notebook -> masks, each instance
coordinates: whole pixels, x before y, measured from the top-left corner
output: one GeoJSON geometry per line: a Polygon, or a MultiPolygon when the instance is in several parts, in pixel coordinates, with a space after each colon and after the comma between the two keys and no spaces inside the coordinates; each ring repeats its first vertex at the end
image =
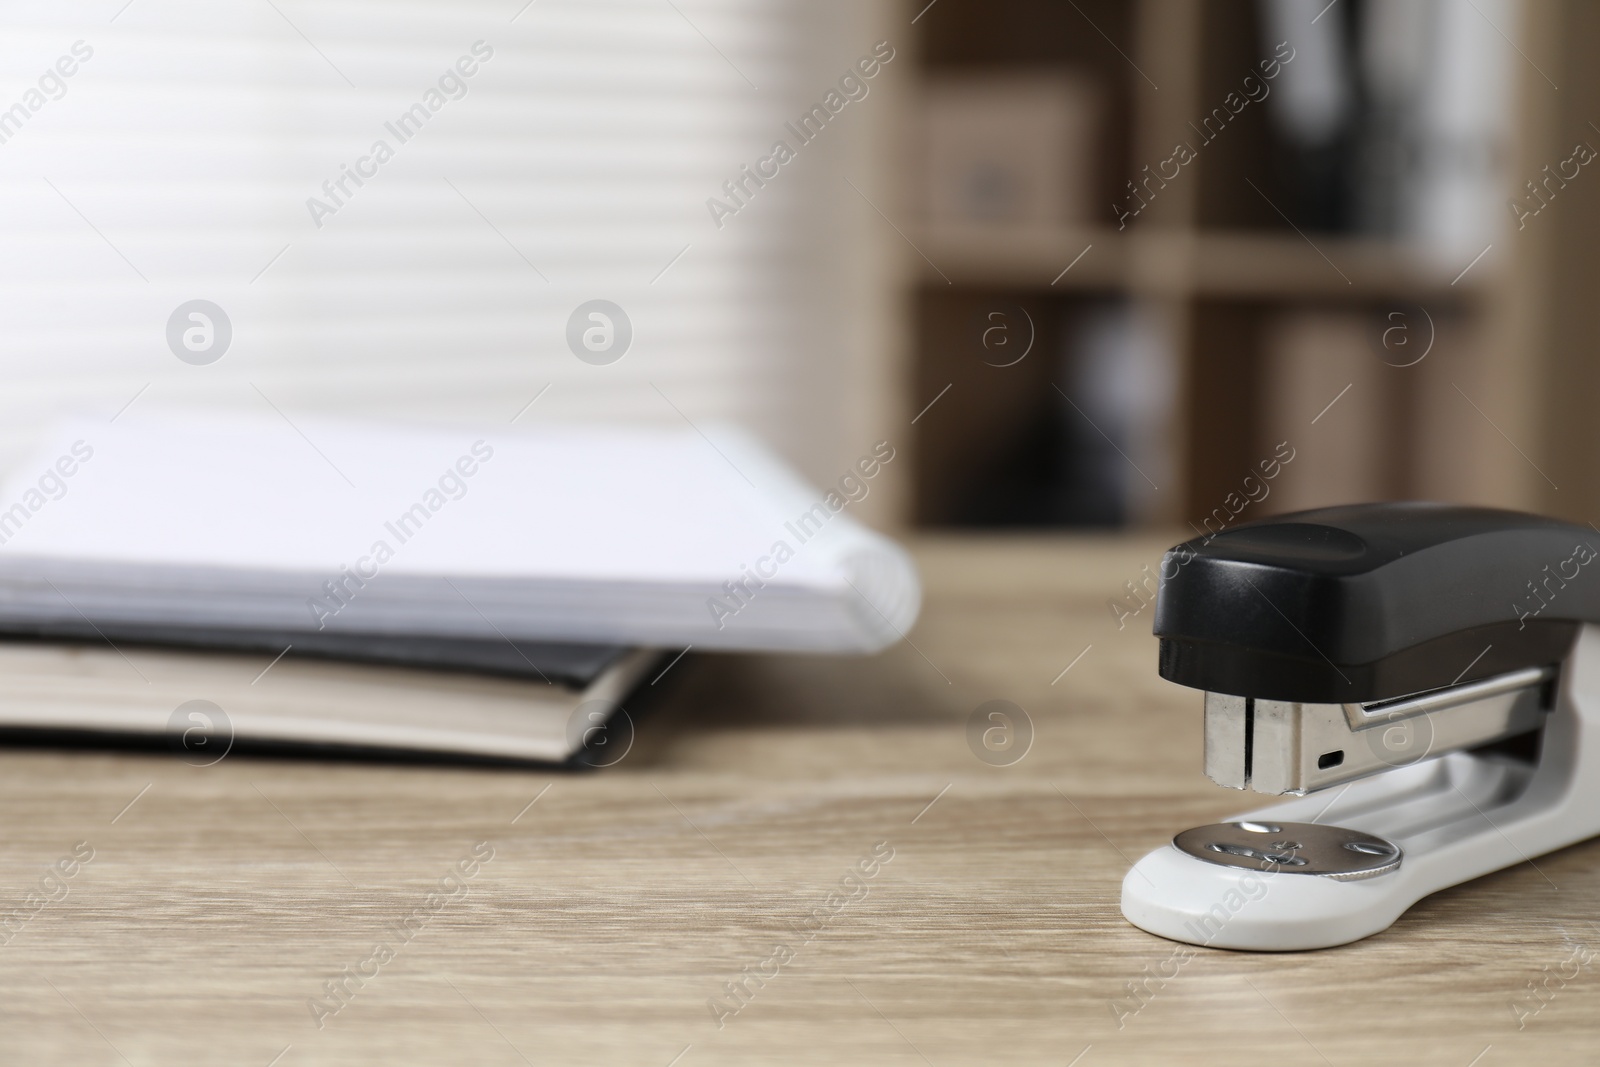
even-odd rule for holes
{"type": "Polygon", "coordinates": [[[902,547],[855,521],[850,510],[895,454],[888,441],[864,447],[862,458],[829,489],[812,489],[752,437],[724,425],[668,430],[576,425],[541,429],[400,427],[271,415],[129,412],[114,423],[81,420],[56,426],[0,486],[0,632],[71,636],[152,633],[228,643],[245,634],[330,643],[376,639],[453,642],[458,650],[535,641],[606,646],[819,652],[874,652],[898,640],[917,616],[921,592],[914,565],[902,547]]]}
{"type": "Polygon", "coordinates": [[[659,653],[620,649],[582,678],[554,673],[550,679],[317,659],[190,651],[174,647],[17,641],[0,643],[0,736],[63,743],[139,740],[168,747],[197,766],[217,762],[236,748],[430,755],[548,763],[578,762],[605,765],[621,760],[633,740],[629,693],[650,683],[665,664],[659,653]]]}

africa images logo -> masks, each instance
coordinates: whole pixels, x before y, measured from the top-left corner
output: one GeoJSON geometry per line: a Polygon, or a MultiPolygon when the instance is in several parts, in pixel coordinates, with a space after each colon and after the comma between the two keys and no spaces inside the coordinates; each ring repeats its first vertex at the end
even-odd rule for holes
{"type": "Polygon", "coordinates": [[[165,334],[169,349],[183,362],[193,365],[206,365],[216,362],[227,352],[232,340],[231,320],[220,306],[209,300],[197,299],[180,304],[168,318],[165,334]]]}

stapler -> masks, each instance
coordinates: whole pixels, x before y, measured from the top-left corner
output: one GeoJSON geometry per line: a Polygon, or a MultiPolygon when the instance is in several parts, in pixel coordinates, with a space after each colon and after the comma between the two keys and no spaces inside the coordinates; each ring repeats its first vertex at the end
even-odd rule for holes
{"type": "Polygon", "coordinates": [[[1422,502],[1320,508],[1235,527],[1176,546],[1163,559],[1154,620],[1161,677],[1204,692],[1204,768],[1217,785],[1293,799],[1180,833],[1133,865],[1122,885],[1121,911],[1132,924],[1168,939],[1223,948],[1268,951],[1314,949],[1348,943],[1384,930],[1424,896],[1600,834],[1600,530],[1518,512],[1422,502]]]}

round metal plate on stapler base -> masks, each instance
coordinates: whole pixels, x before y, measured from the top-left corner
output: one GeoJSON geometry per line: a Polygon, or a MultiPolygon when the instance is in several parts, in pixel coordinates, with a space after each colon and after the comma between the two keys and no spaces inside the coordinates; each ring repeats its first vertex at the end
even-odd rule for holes
{"type": "Polygon", "coordinates": [[[1325,877],[1341,881],[1352,881],[1376,877],[1399,869],[1402,859],[1401,849],[1393,843],[1369,833],[1316,823],[1292,822],[1262,822],[1244,820],[1196,827],[1175,835],[1173,845],[1181,851],[1205,862],[1238,869],[1325,877]]]}

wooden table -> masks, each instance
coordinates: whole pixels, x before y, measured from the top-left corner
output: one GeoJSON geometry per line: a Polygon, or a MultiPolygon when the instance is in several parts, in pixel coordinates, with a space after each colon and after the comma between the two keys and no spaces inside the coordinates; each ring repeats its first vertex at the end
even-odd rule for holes
{"type": "Polygon", "coordinates": [[[754,1063],[1327,1064],[1591,1064],[1600,1058],[1600,959],[1574,966],[1600,943],[1600,844],[1576,847],[1428,899],[1386,933],[1343,949],[1275,956],[1204,950],[1177,966],[1172,944],[1130,927],[1118,913],[1119,884],[1130,862],[1180,829],[1237,811],[1240,796],[1211,786],[1200,772],[1199,696],[1157,678],[1149,608],[1119,625],[1106,603],[1159,558],[1162,541],[1062,539],[924,541],[927,605],[910,641],[874,659],[689,656],[665,677],[627,758],[602,772],[571,773],[238,758],[200,769],[159,755],[10,750],[0,753],[0,908],[17,909],[0,929],[0,1062],[88,1064],[629,1063],[656,1067],[754,1063]],[[994,698],[1021,705],[1036,731],[1030,751],[1012,766],[989,766],[968,747],[968,716],[994,698]]]}

